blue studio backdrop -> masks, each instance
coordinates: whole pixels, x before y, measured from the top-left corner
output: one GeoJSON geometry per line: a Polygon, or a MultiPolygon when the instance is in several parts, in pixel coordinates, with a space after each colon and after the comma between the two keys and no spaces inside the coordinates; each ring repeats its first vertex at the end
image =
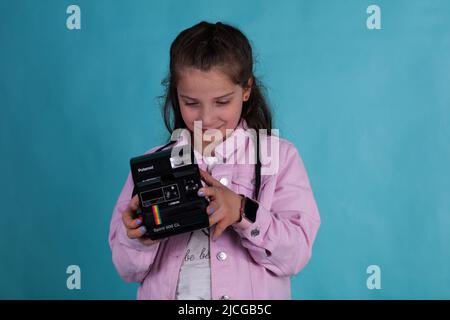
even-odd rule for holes
{"type": "Polygon", "coordinates": [[[169,45],[180,31],[202,20],[229,23],[239,27],[252,42],[257,62],[255,71],[266,86],[280,135],[296,144],[305,163],[322,219],[310,263],[292,281],[293,299],[450,299],[450,0],[392,0],[313,1],[297,0],[271,1],[174,1],[0,0],[0,148],[1,152],[0,299],[135,299],[137,285],[123,282],[114,269],[108,244],[108,230],[113,207],[129,171],[129,159],[165,141],[168,137],[160,113],[158,96],[164,94],[161,82],[168,70],[169,45]],[[76,265],[81,272],[80,289],[67,287],[68,267],[76,265]],[[377,273],[376,287],[371,286],[373,271],[377,273]],[[73,23],[75,13],[80,19],[73,23]]]}

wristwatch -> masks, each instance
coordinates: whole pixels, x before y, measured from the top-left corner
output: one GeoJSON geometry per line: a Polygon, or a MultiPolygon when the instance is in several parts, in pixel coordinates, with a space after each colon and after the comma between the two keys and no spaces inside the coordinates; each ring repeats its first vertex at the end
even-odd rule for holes
{"type": "Polygon", "coordinates": [[[259,205],[257,202],[241,194],[240,195],[242,198],[240,210],[240,220],[237,222],[241,222],[243,218],[244,219],[248,220],[249,222],[254,223],[256,220],[256,216],[259,205]]]}

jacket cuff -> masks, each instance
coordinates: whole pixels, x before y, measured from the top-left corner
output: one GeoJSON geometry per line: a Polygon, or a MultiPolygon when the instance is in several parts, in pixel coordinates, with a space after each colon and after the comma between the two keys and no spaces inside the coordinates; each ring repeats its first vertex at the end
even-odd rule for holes
{"type": "Polygon", "coordinates": [[[243,218],[242,216],[241,221],[235,223],[233,226],[234,227],[238,229],[243,230],[247,229],[253,225],[253,223],[251,221],[244,217],[243,218]]]}
{"type": "Polygon", "coordinates": [[[243,238],[247,239],[251,242],[255,244],[259,244],[263,241],[262,237],[266,232],[270,224],[271,218],[271,212],[265,208],[260,203],[257,212],[256,217],[256,221],[253,223],[249,220],[243,217],[242,220],[232,225],[233,229],[243,238]]]}

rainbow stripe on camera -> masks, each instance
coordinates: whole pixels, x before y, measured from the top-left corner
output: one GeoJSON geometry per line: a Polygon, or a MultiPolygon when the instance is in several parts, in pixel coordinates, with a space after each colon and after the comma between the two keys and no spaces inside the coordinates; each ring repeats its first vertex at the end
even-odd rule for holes
{"type": "Polygon", "coordinates": [[[152,208],[153,215],[155,224],[158,225],[162,224],[162,220],[160,214],[159,209],[157,205],[153,205],[152,208]]]}

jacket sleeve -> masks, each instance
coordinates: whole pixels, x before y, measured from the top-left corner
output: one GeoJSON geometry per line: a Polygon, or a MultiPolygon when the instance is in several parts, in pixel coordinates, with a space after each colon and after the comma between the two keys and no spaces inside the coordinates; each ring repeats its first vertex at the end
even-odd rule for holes
{"type": "Polygon", "coordinates": [[[132,239],[128,238],[125,227],[122,220],[122,214],[130,202],[134,184],[130,173],[122,190],[113,211],[112,219],[110,224],[109,237],[109,243],[112,253],[112,260],[120,276],[127,282],[142,282],[149,271],[155,259],[159,246],[159,242],[148,246],[141,243],[136,239],[132,239]]]}
{"type": "Polygon", "coordinates": [[[289,143],[282,156],[280,153],[280,165],[278,173],[269,177],[267,183],[263,183],[257,215],[255,223],[250,224],[240,223],[233,225],[234,230],[240,235],[242,245],[247,248],[254,261],[279,276],[291,276],[299,272],[307,263],[311,257],[313,243],[320,225],[320,218],[318,210],[302,160],[294,145],[289,143]]]}

